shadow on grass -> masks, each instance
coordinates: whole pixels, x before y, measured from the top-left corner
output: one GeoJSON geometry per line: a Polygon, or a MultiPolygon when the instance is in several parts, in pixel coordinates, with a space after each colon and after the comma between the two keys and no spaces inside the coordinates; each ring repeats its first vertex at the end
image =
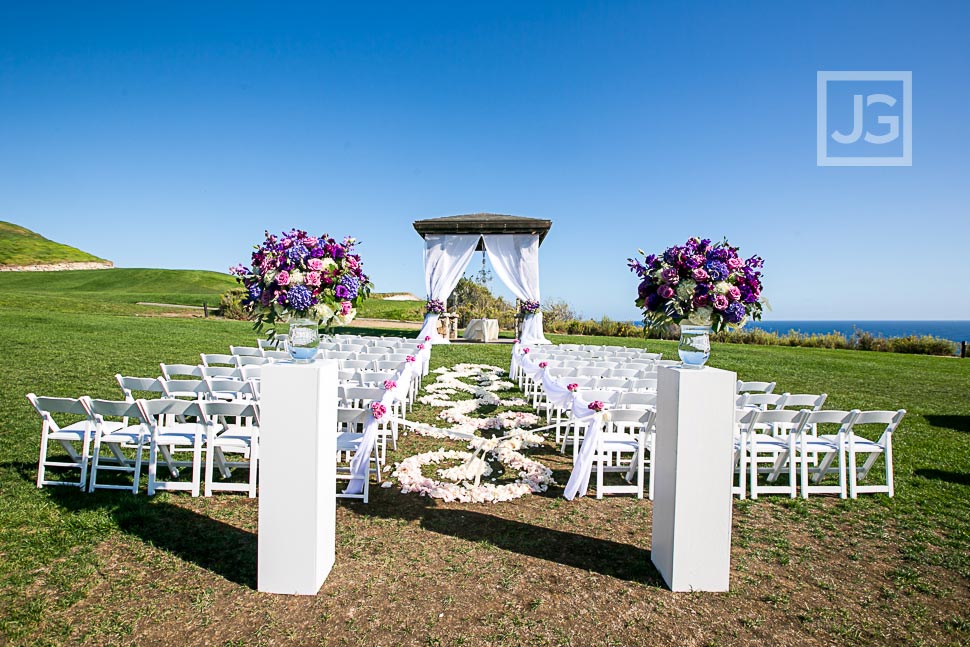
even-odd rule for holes
{"type": "Polygon", "coordinates": [[[426,498],[414,496],[415,501],[395,501],[396,505],[386,506],[376,497],[369,506],[347,506],[353,513],[364,516],[418,521],[425,530],[477,543],[485,542],[497,548],[567,566],[595,572],[622,580],[658,587],[663,587],[663,580],[652,563],[650,551],[636,546],[516,521],[473,510],[438,508],[426,498]]]}
{"type": "Polygon", "coordinates": [[[943,428],[965,433],[970,433],[970,415],[939,415],[929,414],[924,416],[930,426],[939,428],[943,428]]]}
{"type": "Polygon", "coordinates": [[[142,494],[137,496],[119,496],[119,492],[104,491],[88,494],[71,487],[49,487],[44,490],[56,504],[69,511],[104,510],[111,514],[122,531],[140,539],[146,543],[219,575],[232,582],[255,590],[257,586],[257,534],[168,502],[152,499],[142,494]]]}
{"type": "Polygon", "coordinates": [[[961,472],[957,472],[930,468],[923,468],[915,470],[915,475],[928,479],[943,481],[960,485],[970,485],[970,474],[961,472]]]}

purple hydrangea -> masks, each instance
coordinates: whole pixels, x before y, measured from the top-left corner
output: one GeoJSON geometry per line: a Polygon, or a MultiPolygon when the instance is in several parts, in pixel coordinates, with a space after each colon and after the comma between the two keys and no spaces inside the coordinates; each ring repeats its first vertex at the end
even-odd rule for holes
{"type": "Polygon", "coordinates": [[[725,319],[730,323],[736,324],[741,322],[746,316],[746,308],[741,302],[733,302],[728,305],[724,313],[725,319]]]}
{"type": "Polygon", "coordinates": [[[705,268],[709,276],[712,281],[724,281],[729,275],[729,270],[726,264],[719,260],[710,260],[705,264],[705,268]]]}
{"type": "Polygon", "coordinates": [[[340,286],[345,287],[345,296],[339,298],[352,299],[357,297],[360,285],[359,280],[352,274],[348,274],[343,277],[340,282],[340,286]]]}
{"type": "Polygon", "coordinates": [[[293,309],[301,311],[309,309],[313,303],[313,299],[311,291],[305,285],[298,285],[289,289],[286,293],[286,301],[293,309]]]}
{"type": "Polygon", "coordinates": [[[287,256],[292,263],[297,264],[303,261],[310,253],[308,249],[301,243],[297,243],[289,248],[286,253],[287,256]]]}
{"type": "Polygon", "coordinates": [[[261,285],[255,284],[248,287],[248,293],[250,301],[254,302],[258,302],[262,295],[263,291],[261,285]]]}

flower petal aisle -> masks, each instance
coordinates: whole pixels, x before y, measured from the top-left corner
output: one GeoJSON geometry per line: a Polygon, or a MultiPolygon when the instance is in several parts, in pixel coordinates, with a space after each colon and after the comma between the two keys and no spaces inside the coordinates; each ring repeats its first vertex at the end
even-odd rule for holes
{"type": "Polygon", "coordinates": [[[542,492],[555,483],[550,469],[526,456],[522,451],[543,444],[544,436],[528,432],[526,428],[538,425],[538,417],[533,413],[517,411],[502,411],[487,417],[477,417],[471,414],[484,407],[516,407],[528,404],[523,398],[501,398],[497,392],[515,389],[515,384],[502,378],[506,372],[495,366],[471,364],[459,364],[451,368],[442,367],[433,372],[438,374],[435,382],[426,387],[427,394],[419,398],[420,403],[444,409],[438,413],[438,418],[451,426],[443,427],[420,423],[408,425],[414,432],[422,436],[465,442],[469,451],[450,450],[444,448],[411,456],[398,463],[392,476],[397,478],[404,494],[413,492],[450,502],[492,503],[511,500],[531,493],[542,492]],[[518,479],[502,483],[480,481],[502,471],[496,466],[490,465],[489,460],[517,473],[518,479]],[[448,467],[434,469],[431,477],[424,467],[444,462],[459,463],[448,467]],[[486,437],[479,434],[484,430],[495,430],[504,436],[486,437]],[[459,393],[469,394],[471,399],[452,399],[459,393]]]}

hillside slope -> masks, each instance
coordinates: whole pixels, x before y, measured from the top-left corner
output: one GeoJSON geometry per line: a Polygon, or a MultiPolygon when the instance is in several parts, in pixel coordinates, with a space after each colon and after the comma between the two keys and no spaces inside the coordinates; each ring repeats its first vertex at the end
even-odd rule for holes
{"type": "Polygon", "coordinates": [[[52,272],[0,272],[0,305],[13,305],[27,301],[44,303],[53,310],[64,311],[79,307],[84,310],[124,312],[139,310],[133,305],[140,302],[150,302],[199,306],[205,301],[211,306],[217,305],[222,293],[237,284],[230,275],[210,271],[125,268],[52,272]]]}
{"type": "Polygon", "coordinates": [[[106,262],[105,260],[73,247],[52,241],[28,229],[12,223],[0,221],[0,266],[15,266],[86,262],[106,262]]]}

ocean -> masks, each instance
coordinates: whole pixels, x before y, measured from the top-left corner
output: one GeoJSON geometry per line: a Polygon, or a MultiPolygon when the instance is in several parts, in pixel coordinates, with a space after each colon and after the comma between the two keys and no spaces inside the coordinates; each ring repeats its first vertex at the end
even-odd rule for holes
{"type": "Polygon", "coordinates": [[[804,334],[820,334],[836,332],[851,336],[856,329],[884,337],[924,336],[928,335],[958,342],[970,340],[970,321],[947,320],[941,321],[888,321],[884,320],[856,321],[823,320],[819,321],[770,321],[748,322],[744,328],[759,328],[769,332],[784,334],[791,330],[795,330],[804,334]]]}

